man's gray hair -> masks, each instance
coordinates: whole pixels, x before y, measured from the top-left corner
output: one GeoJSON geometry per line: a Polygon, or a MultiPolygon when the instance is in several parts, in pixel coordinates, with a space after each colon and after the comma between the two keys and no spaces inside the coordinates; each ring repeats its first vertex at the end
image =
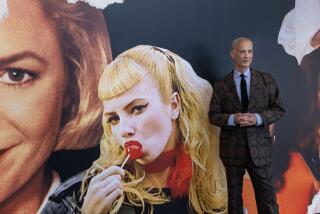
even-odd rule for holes
{"type": "Polygon", "coordinates": [[[232,50],[242,41],[251,41],[249,42],[253,43],[251,39],[247,37],[239,37],[235,39],[234,39],[231,44],[231,50],[232,50]]]}

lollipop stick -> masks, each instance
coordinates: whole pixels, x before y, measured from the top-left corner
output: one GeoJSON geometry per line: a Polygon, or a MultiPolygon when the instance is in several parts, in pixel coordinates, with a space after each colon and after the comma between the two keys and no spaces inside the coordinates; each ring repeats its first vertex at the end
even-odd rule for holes
{"type": "Polygon", "coordinates": [[[122,164],[121,167],[122,169],[130,157],[130,154],[128,154],[126,158],[122,164]]]}

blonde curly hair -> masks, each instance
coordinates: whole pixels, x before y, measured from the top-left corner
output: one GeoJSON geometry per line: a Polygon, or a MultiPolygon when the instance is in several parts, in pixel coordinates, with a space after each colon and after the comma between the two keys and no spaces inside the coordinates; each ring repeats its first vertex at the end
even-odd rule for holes
{"type": "MultiPolygon", "coordinates": [[[[209,104],[212,93],[212,87],[207,81],[197,76],[189,63],[177,55],[167,50],[160,48],[151,46],[141,45],[128,50],[121,54],[110,64],[106,68],[100,80],[98,90],[99,97],[102,101],[111,99],[124,93],[141,81],[144,77],[144,72],[148,72],[158,85],[161,96],[166,103],[174,91],[179,93],[181,101],[181,107],[180,114],[176,122],[180,140],[192,160],[192,167],[193,173],[188,193],[189,199],[189,204],[196,213],[226,213],[227,205],[227,194],[225,173],[223,165],[219,157],[218,150],[218,130],[209,123],[208,115],[209,104]],[[141,66],[145,68],[141,72],[141,66]]],[[[143,184],[145,173],[140,165],[134,162],[131,171],[126,170],[124,186],[124,192],[129,202],[134,205],[144,207],[144,201],[153,204],[164,203],[169,200],[161,191],[157,192],[150,192],[150,189],[145,189],[143,184]]],[[[101,154],[88,171],[82,187],[82,193],[85,194],[89,181],[90,177],[113,165],[120,165],[124,160],[126,155],[124,149],[113,139],[110,126],[103,118],[104,136],[100,145],[101,154]]],[[[115,213],[120,209],[121,205],[124,200],[124,196],[115,202],[113,207],[110,213],[115,213]]]]}

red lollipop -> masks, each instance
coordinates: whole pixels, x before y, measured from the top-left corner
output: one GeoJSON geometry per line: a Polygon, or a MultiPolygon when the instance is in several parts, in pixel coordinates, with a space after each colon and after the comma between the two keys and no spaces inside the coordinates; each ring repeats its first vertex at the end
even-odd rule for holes
{"type": "Polygon", "coordinates": [[[137,159],[143,156],[143,152],[142,145],[137,141],[130,141],[126,142],[124,146],[126,150],[126,152],[129,156],[130,154],[130,159],[133,160],[137,159]]]}
{"type": "Polygon", "coordinates": [[[128,154],[126,158],[122,164],[121,167],[122,169],[123,167],[129,158],[132,160],[133,160],[137,159],[143,156],[143,149],[141,144],[137,141],[127,141],[124,146],[127,154],[128,154]]]}

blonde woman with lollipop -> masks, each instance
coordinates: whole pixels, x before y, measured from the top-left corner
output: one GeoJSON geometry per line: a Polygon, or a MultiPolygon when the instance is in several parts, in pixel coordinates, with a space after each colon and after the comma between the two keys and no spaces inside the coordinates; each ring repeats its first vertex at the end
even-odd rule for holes
{"type": "MultiPolygon", "coordinates": [[[[196,75],[189,63],[170,51],[161,48],[149,46],[137,46],[119,55],[111,64],[107,66],[99,82],[99,98],[103,101],[104,111],[103,119],[104,131],[104,137],[101,144],[101,153],[100,157],[87,172],[83,179],[82,187],[80,193],[77,189],[71,191],[75,182],[67,184],[64,192],[74,192],[79,194],[77,206],[81,207],[81,211],[87,213],[226,213],[227,193],[224,168],[219,158],[217,131],[209,122],[207,115],[212,92],[212,88],[210,84],[196,75]],[[131,160],[126,162],[128,155],[131,160]]],[[[68,202],[75,202],[74,198],[68,202]]]]}

